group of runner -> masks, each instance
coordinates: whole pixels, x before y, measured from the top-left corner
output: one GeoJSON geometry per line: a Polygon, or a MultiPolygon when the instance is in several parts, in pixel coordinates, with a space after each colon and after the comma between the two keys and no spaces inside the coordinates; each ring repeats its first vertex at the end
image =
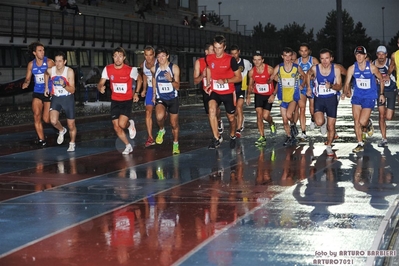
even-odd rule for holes
{"type": "MultiPolygon", "coordinates": [[[[395,52],[389,59],[385,45],[377,48],[377,59],[373,62],[368,61],[366,47],[359,46],[354,49],[355,63],[346,70],[343,66],[335,63],[332,51],[325,49],[320,50],[318,59],[311,55],[311,50],[308,44],[301,44],[298,52],[300,57],[296,59],[296,54],[291,48],[285,47],[281,54],[283,62],[274,67],[265,63],[262,52],[256,51],[252,57],[252,63],[240,57],[240,49],[237,45],[230,46],[230,55],[226,51],[226,39],[221,35],[217,35],[204,49],[205,57],[197,59],[194,66],[194,84],[202,83],[204,107],[209,119],[212,137],[209,149],[216,149],[221,145],[224,128],[219,107],[223,102],[229,124],[230,148],[234,148],[244,129],[245,118],[243,114],[244,104],[250,105],[252,93],[254,98],[259,136],[254,145],[265,146],[264,120],[269,123],[271,134],[276,134],[276,126],[270,114],[272,105],[278,101],[286,138],[283,145],[290,145],[298,141],[307,141],[306,128],[306,104],[311,116],[310,128],[314,129],[315,125],[319,126],[323,135],[327,133],[326,152],[328,156],[333,156],[332,143],[337,136],[335,126],[337,115],[337,109],[340,98],[351,97],[355,133],[358,143],[353,152],[363,151],[366,133],[371,136],[374,130],[370,116],[377,100],[379,115],[379,122],[382,138],[377,146],[383,147],[388,145],[386,134],[386,120],[391,120],[394,115],[397,90],[397,86],[393,72],[399,69],[399,52],[395,52]],[[299,133],[296,124],[299,119],[301,132],[299,133]],[[342,82],[342,76],[346,76],[345,83],[342,82]]],[[[126,61],[126,52],[121,46],[113,50],[113,63],[105,67],[97,87],[102,94],[106,91],[105,83],[109,79],[111,94],[111,117],[114,130],[126,147],[121,154],[130,154],[133,150],[125,133],[126,128],[131,139],[135,138],[136,132],[134,121],[130,117],[133,102],[139,101],[139,95],[145,98],[145,119],[148,136],[144,147],[163,143],[165,132],[165,120],[169,116],[173,138],[172,154],[179,154],[179,104],[180,70],[178,66],[170,62],[168,50],[162,47],[155,49],[150,46],[144,48],[144,59],[139,68],[129,66],[126,61]],[[154,109],[157,124],[159,128],[155,141],[152,132],[153,128],[152,115],[154,109]],[[137,87],[132,90],[134,79],[137,87]]],[[[44,45],[35,41],[29,47],[35,57],[28,65],[23,89],[27,88],[33,75],[35,83],[32,104],[36,131],[39,139],[38,143],[42,146],[46,145],[42,122],[51,123],[59,132],[57,143],[61,145],[68,130],[60,124],[59,117],[61,109],[65,110],[70,138],[69,151],[74,151],[76,134],[74,100],[75,87],[73,70],[67,67],[65,53],[57,53],[54,61],[44,56],[44,45]]]]}

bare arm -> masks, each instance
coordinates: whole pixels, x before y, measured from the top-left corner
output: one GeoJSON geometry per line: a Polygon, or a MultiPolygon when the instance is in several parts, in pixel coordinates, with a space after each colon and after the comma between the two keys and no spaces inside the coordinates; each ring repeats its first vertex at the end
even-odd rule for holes
{"type": "Polygon", "coordinates": [[[200,68],[200,63],[198,59],[197,59],[194,66],[194,71],[193,75],[194,79],[194,84],[196,85],[200,83],[202,81],[203,77],[203,73],[201,73],[200,68]]]}
{"type": "Polygon", "coordinates": [[[50,75],[51,75],[51,68],[48,68],[44,74],[45,85],[44,96],[48,97],[49,96],[50,88],[48,87],[50,75]]]}
{"type": "Polygon", "coordinates": [[[32,73],[32,68],[33,62],[31,62],[33,61],[29,62],[27,67],[25,80],[23,84],[22,85],[22,89],[26,89],[29,85],[31,81],[32,73]]]}
{"type": "Polygon", "coordinates": [[[354,73],[354,65],[353,65],[349,67],[347,71],[347,75],[345,80],[344,89],[343,95],[349,98],[350,96],[351,98],[351,92],[350,83],[352,79],[352,77],[354,73]]]}
{"type": "Polygon", "coordinates": [[[333,89],[337,91],[340,91],[342,87],[342,81],[340,67],[336,65],[334,65],[335,82],[332,86],[332,90],[333,89]]]}
{"type": "Polygon", "coordinates": [[[253,90],[254,83],[253,76],[253,67],[248,73],[249,84],[248,86],[246,102],[247,105],[250,105],[250,96],[253,90]]]}
{"type": "Polygon", "coordinates": [[[65,89],[69,92],[73,94],[73,92],[74,94],[76,89],[75,86],[75,77],[73,69],[69,68],[68,67],[67,78],[68,84],[65,84],[65,89]]]}

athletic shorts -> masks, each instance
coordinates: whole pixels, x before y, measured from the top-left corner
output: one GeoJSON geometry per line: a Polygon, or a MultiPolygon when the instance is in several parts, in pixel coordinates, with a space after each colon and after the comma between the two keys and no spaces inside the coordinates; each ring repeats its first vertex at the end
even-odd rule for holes
{"type": "Polygon", "coordinates": [[[236,89],[236,99],[238,102],[238,99],[244,99],[245,97],[246,91],[245,91],[240,88],[241,89],[236,89]]]}
{"type": "Polygon", "coordinates": [[[338,99],[336,95],[332,95],[332,96],[324,98],[320,97],[315,97],[314,100],[314,113],[319,112],[325,113],[328,117],[333,118],[337,118],[338,99]]]}
{"type": "Polygon", "coordinates": [[[33,92],[32,94],[32,98],[36,98],[42,101],[43,102],[49,102],[51,101],[50,97],[47,97],[43,94],[45,93],[41,93],[33,92]]]}
{"type": "Polygon", "coordinates": [[[255,108],[259,108],[260,107],[264,109],[265,110],[271,111],[273,103],[269,103],[268,101],[270,97],[270,95],[265,95],[255,94],[254,99],[255,104],[255,108]]]}
{"type": "Polygon", "coordinates": [[[312,93],[310,97],[308,96],[307,95],[307,87],[303,88],[300,92],[302,92],[300,93],[306,96],[307,98],[312,99],[314,98],[314,94],[312,93]]]}
{"type": "Polygon", "coordinates": [[[179,110],[179,101],[178,97],[176,97],[170,100],[164,100],[159,98],[155,100],[157,106],[159,104],[164,105],[168,113],[173,114],[178,114],[179,110]]]}
{"type": "Polygon", "coordinates": [[[351,100],[351,104],[354,105],[359,105],[363,108],[369,108],[373,110],[375,106],[376,99],[366,98],[364,98],[356,96],[352,96],[351,100]]]}
{"type": "Polygon", "coordinates": [[[285,109],[287,109],[290,103],[291,102],[281,102],[280,104],[280,108],[281,107],[285,109]]]}
{"type": "Polygon", "coordinates": [[[221,103],[223,103],[226,111],[226,113],[233,114],[235,113],[236,105],[236,99],[235,92],[230,94],[218,94],[212,91],[212,92],[210,95],[210,100],[215,100],[218,106],[220,106],[221,103]]]}
{"type": "Polygon", "coordinates": [[[203,95],[203,103],[206,114],[209,114],[209,103],[210,95],[203,90],[201,90],[203,95]]]}
{"type": "Polygon", "coordinates": [[[145,106],[154,106],[154,104],[152,100],[153,98],[153,88],[151,87],[147,87],[147,89],[145,99],[145,106]]]}
{"type": "Polygon", "coordinates": [[[113,120],[118,119],[120,115],[123,115],[129,118],[131,118],[130,117],[132,110],[133,100],[121,101],[117,101],[111,100],[111,119],[113,120]]]}
{"type": "Polygon", "coordinates": [[[64,110],[67,119],[75,119],[75,103],[74,94],[70,94],[72,95],[64,96],[52,96],[51,98],[50,111],[54,110],[60,112],[62,111],[60,110],[64,110]]]}
{"type": "Polygon", "coordinates": [[[391,110],[395,110],[396,97],[397,93],[396,90],[394,91],[384,92],[385,99],[385,103],[383,104],[380,103],[378,99],[377,104],[379,106],[385,106],[389,109],[391,110]]]}

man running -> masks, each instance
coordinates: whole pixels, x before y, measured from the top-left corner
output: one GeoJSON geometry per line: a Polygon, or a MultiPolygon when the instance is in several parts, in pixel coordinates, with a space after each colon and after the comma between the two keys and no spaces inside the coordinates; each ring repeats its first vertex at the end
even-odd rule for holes
{"type": "Polygon", "coordinates": [[[235,88],[236,98],[236,110],[235,115],[236,113],[237,124],[236,137],[241,138],[241,133],[244,129],[244,120],[245,118],[243,114],[244,102],[245,95],[247,88],[247,76],[248,72],[252,69],[252,64],[248,60],[240,58],[240,48],[236,45],[232,45],[230,49],[230,54],[236,59],[240,72],[241,70],[242,81],[234,84],[235,88]]]}
{"type": "Polygon", "coordinates": [[[235,148],[236,142],[236,137],[235,132],[237,126],[235,116],[235,90],[234,83],[241,82],[242,79],[241,72],[238,67],[237,62],[231,55],[225,53],[226,45],[226,40],[224,36],[220,35],[214,37],[213,43],[215,54],[207,55],[206,60],[208,66],[207,69],[207,82],[210,87],[211,91],[209,103],[209,119],[212,130],[213,136],[211,143],[208,148],[213,149],[220,147],[220,135],[218,131],[217,118],[217,110],[222,102],[225,107],[227,117],[229,121],[230,129],[230,148],[235,148]]]}
{"type": "Polygon", "coordinates": [[[122,154],[127,155],[133,152],[133,148],[128,140],[124,130],[128,129],[130,138],[133,139],[136,135],[136,128],[133,119],[129,119],[131,115],[132,109],[133,101],[138,101],[138,94],[133,95],[133,79],[137,81],[136,90],[140,91],[142,83],[142,79],[136,67],[132,67],[125,64],[126,58],[126,51],[121,47],[117,47],[112,54],[114,63],[106,66],[103,70],[101,79],[97,86],[100,93],[104,94],[106,89],[105,84],[106,80],[110,80],[111,98],[111,117],[114,130],[121,141],[125,144],[125,148],[122,154]]]}
{"type": "Polygon", "coordinates": [[[75,78],[73,69],[66,66],[67,61],[66,56],[63,52],[58,52],[55,56],[55,66],[48,68],[45,74],[45,87],[44,96],[49,97],[51,92],[50,118],[51,124],[60,131],[57,140],[57,144],[62,144],[64,140],[64,136],[68,130],[60,124],[59,117],[62,108],[66,115],[70,138],[68,152],[74,152],[76,146],[75,142],[77,131],[75,123],[75,100],[74,96],[75,90],[75,78]],[[52,88],[48,88],[51,83],[52,88]],[[49,80],[50,77],[51,82],[49,80]]]}
{"type": "Polygon", "coordinates": [[[264,133],[264,124],[263,120],[267,121],[270,126],[271,134],[274,135],[276,134],[276,128],[272,118],[270,114],[271,110],[273,104],[274,96],[272,96],[274,92],[274,88],[273,83],[268,84],[270,76],[273,74],[273,68],[270,66],[264,63],[264,59],[262,53],[257,50],[253,56],[253,61],[254,67],[250,70],[248,74],[249,80],[249,88],[247,93],[246,100],[247,105],[249,105],[251,100],[250,96],[253,91],[255,95],[254,102],[255,100],[255,108],[257,116],[257,125],[260,136],[255,143],[258,146],[262,146],[266,145],[266,139],[264,133]]]}
{"type": "MultiPolygon", "coordinates": [[[[146,114],[146,118],[145,118],[148,137],[145,143],[145,148],[150,146],[155,145],[155,143],[152,132],[152,126],[153,124],[152,115],[154,107],[153,97],[152,76],[151,69],[156,63],[155,53],[155,49],[151,46],[144,47],[144,55],[145,59],[140,66],[142,70],[143,74],[143,89],[141,92],[141,97],[144,97],[144,101],[146,114]]],[[[136,89],[136,94],[140,93],[136,89]]]]}
{"type": "MultiPolygon", "coordinates": [[[[34,120],[34,125],[38,138],[38,145],[42,147],[46,147],[46,142],[43,127],[42,120],[46,123],[50,123],[50,98],[44,96],[45,86],[44,75],[48,68],[52,68],[55,64],[53,60],[48,58],[44,55],[45,53],[44,45],[39,42],[33,42],[28,46],[29,51],[34,55],[35,59],[34,59],[28,63],[25,80],[22,85],[22,89],[27,89],[31,81],[32,75],[34,76],[34,89],[32,95],[32,108],[34,120]]],[[[51,80],[49,86],[51,89],[51,80]]]]}
{"type": "Polygon", "coordinates": [[[331,146],[335,136],[335,126],[337,114],[338,100],[337,91],[341,91],[342,85],[340,68],[333,63],[332,51],[323,48],[320,52],[320,59],[321,63],[317,65],[313,65],[309,71],[307,78],[307,83],[310,84],[311,76],[315,76],[314,83],[314,120],[317,126],[320,126],[327,123],[327,133],[326,152],[328,156],[335,156],[331,146]],[[326,113],[327,119],[324,117],[326,113]]]}
{"type": "Polygon", "coordinates": [[[373,63],[378,69],[382,76],[384,84],[384,95],[386,100],[384,104],[378,102],[379,118],[379,123],[382,139],[378,144],[379,147],[384,147],[388,146],[388,143],[386,133],[386,120],[392,120],[395,110],[395,105],[397,92],[397,88],[395,78],[392,74],[388,76],[390,78],[386,78],[389,68],[391,59],[387,58],[387,50],[385,46],[379,46],[376,53],[377,55],[377,60],[373,61],[373,63]]]}
{"type": "MultiPolygon", "coordinates": [[[[283,60],[283,63],[281,63],[275,67],[272,75],[269,82],[277,78],[278,82],[278,85],[271,97],[271,101],[274,101],[274,97],[277,95],[280,101],[281,101],[280,108],[281,115],[283,119],[283,123],[286,134],[286,139],[283,146],[291,145],[295,141],[295,137],[292,133],[290,127],[290,122],[293,123],[295,109],[300,98],[300,92],[303,88],[302,84],[299,85],[299,75],[306,79],[306,74],[301,67],[296,64],[292,61],[293,50],[289,47],[285,47],[282,52],[281,56],[283,60]]],[[[309,98],[312,93],[309,86],[307,89],[307,95],[309,98]]]]}
{"type": "Polygon", "coordinates": [[[380,90],[378,90],[376,78],[380,81],[382,81],[382,76],[377,67],[371,64],[366,58],[367,53],[366,48],[362,46],[357,46],[354,51],[354,54],[356,58],[356,62],[348,68],[344,89],[344,96],[349,97],[353,96],[351,100],[352,106],[352,111],[354,122],[354,127],[358,145],[352,151],[355,153],[360,152],[364,150],[364,144],[362,136],[363,131],[371,128],[372,124],[370,120],[370,115],[375,105],[375,100],[378,99],[381,104],[385,103],[384,88],[384,82],[380,82],[380,90]],[[350,87],[352,78],[354,78],[353,87],[353,95],[350,87]]]}
{"type": "Polygon", "coordinates": [[[179,120],[178,122],[179,104],[178,92],[180,85],[180,68],[175,64],[169,62],[169,51],[163,47],[156,48],[156,57],[158,63],[151,68],[151,72],[153,73],[153,88],[155,89],[153,93],[153,100],[156,106],[155,107],[156,118],[159,129],[156,139],[156,144],[162,144],[165,132],[165,122],[166,112],[168,112],[170,117],[170,122],[172,130],[173,142],[172,154],[180,154],[178,139],[179,135],[179,120]]]}

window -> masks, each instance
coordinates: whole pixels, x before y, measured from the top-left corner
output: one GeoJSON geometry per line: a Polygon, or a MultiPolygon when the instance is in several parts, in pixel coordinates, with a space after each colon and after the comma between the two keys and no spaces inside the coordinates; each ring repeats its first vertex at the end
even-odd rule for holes
{"type": "Polygon", "coordinates": [[[180,0],[180,7],[189,9],[189,0],[180,0]]]}

